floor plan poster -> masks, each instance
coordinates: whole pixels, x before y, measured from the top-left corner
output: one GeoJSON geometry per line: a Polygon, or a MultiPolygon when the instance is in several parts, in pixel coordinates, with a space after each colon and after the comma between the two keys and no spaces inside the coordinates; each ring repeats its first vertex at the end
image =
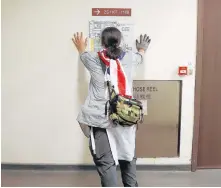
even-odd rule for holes
{"type": "Polygon", "coordinates": [[[117,27],[122,33],[123,37],[121,45],[122,49],[128,51],[134,51],[135,44],[134,35],[134,26],[132,23],[128,23],[120,21],[103,21],[95,20],[89,22],[89,33],[88,50],[90,51],[94,51],[96,52],[100,50],[101,48],[100,36],[103,29],[110,26],[117,27]]]}

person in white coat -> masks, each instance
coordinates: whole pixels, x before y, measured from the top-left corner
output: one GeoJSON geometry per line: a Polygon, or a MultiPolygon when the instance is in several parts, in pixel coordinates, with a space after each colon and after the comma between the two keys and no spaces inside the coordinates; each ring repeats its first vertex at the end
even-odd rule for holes
{"type": "MultiPolygon", "coordinates": [[[[101,185],[104,187],[118,187],[116,167],[119,163],[121,169],[122,181],[125,187],[137,187],[138,185],[136,177],[136,162],[135,153],[136,125],[128,127],[122,127],[121,125],[113,126],[113,124],[105,114],[105,105],[108,100],[107,89],[105,82],[105,71],[107,70],[105,65],[101,60],[96,52],[90,52],[86,51],[87,39],[84,38],[82,33],[75,33],[72,39],[79,53],[81,61],[90,73],[89,92],[85,102],[82,106],[77,119],[84,133],[89,139],[89,148],[101,180],[101,185]]],[[[120,47],[122,36],[121,32],[116,27],[106,27],[101,34],[101,44],[106,57],[114,60],[119,59],[127,78],[127,80],[130,85],[132,91],[132,74],[134,70],[132,65],[137,65],[143,62],[143,56],[149,46],[151,39],[146,35],[140,35],[140,41],[136,40],[136,47],[138,51],[136,53],[130,52],[124,52],[120,47]]]]}

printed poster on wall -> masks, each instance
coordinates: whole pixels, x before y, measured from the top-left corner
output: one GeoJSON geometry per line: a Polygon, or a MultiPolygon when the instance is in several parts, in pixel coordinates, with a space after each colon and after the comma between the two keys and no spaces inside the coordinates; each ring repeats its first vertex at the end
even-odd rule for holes
{"type": "Polygon", "coordinates": [[[93,21],[89,21],[89,31],[88,50],[91,51],[98,52],[101,48],[101,44],[100,37],[102,30],[107,27],[114,27],[118,28],[121,32],[123,36],[122,43],[121,41],[121,46],[124,51],[135,51],[135,47],[134,28],[134,24],[122,21],[106,20],[91,20],[93,21]]]}

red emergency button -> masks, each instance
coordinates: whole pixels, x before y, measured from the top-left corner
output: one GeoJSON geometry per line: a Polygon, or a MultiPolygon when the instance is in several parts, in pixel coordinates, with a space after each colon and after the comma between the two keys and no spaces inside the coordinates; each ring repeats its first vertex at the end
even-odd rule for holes
{"type": "Polygon", "coordinates": [[[187,66],[180,66],[178,70],[178,75],[183,76],[187,75],[188,74],[188,70],[187,66]]]}

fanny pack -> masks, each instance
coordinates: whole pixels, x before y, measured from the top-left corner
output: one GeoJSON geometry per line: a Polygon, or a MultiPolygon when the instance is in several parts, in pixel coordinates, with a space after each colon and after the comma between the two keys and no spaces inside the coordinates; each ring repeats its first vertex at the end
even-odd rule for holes
{"type": "Polygon", "coordinates": [[[107,85],[109,93],[109,99],[106,103],[105,108],[105,115],[109,115],[110,120],[112,120],[114,124],[118,124],[122,126],[132,126],[135,124],[142,123],[143,121],[143,106],[141,102],[137,100],[126,96],[122,96],[116,93],[113,86],[112,86],[110,81],[107,81],[107,85]]]}
{"type": "MultiPolygon", "coordinates": [[[[116,93],[114,87],[111,83],[110,81],[106,81],[107,85],[109,97],[109,99],[106,103],[105,108],[105,115],[108,115],[110,120],[116,125],[127,126],[132,126],[136,124],[143,123],[143,106],[141,102],[135,99],[133,99],[129,96],[123,96],[116,93]]],[[[101,59],[101,63],[106,66],[101,59]]],[[[105,75],[105,70],[103,68],[104,73],[105,75]]]]}

